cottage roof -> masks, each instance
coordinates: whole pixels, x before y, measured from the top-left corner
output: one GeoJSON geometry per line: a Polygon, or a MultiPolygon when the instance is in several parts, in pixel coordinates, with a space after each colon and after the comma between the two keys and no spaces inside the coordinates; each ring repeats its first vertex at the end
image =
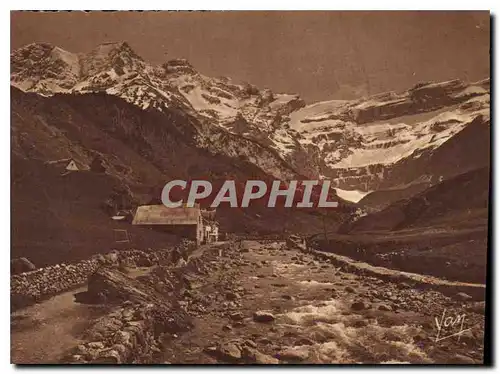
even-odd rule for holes
{"type": "Polygon", "coordinates": [[[46,161],[45,164],[50,165],[54,165],[63,166],[68,170],[87,170],[88,168],[89,167],[73,158],[65,158],[63,159],[46,161]]]}
{"type": "Polygon", "coordinates": [[[146,205],[138,207],[132,223],[135,225],[195,225],[199,223],[200,217],[200,210],[199,206],[189,207],[184,206],[176,208],[169,208],[163,205],[146,205]]]}

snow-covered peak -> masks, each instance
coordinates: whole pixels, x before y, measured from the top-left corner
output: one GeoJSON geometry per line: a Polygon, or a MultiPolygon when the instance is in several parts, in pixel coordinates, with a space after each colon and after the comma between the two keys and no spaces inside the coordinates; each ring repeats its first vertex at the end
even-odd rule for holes
{"type": "Polygon", "coordinates": [[[173,59],[168,61],[162,65],[163,69],[164,69],[166,74],[184,75],[185,74],[197,74],[197,72],[194,68],[188,61],[189,60],[178,58],[180,59],[173,59]]]}
{"type": "Polygon", "coordinates": [[[105,72],[113,71],[113,73],[119,76],[132,72],[137,72],[144,69],[146,65],[141,57],[135,53],[127,43],[124,42],[120,43],[105,43],[98,46],[89,53],[82,56],[82,76],[91,76],[105,72]]]}
{"type": "Polygon", "coordinates": [[[12,54],[13,70],[10,83],[24,91],[36,92],[47,96],[57,93],[73,93],[82,94],[96,92],[105,92],[119,97],[143,109],[153,108],[162,111],[168,108],[180,109],[197,118],[205,125],[219,128],[224,131],[256,140],[271,148],[284,159],[289,158],[294,151],[301,151],[296,138],[296,132],[281,124],[288,114],[305,105],[304,101],[297,95],[275,93],[268,89],[260,89],[250,83],[235,83],[228,77],[215,78],[206,76],[197,71],[186,59],[172,59],[158,66],[149,64],[136,54],[126,42],[100,44],[88,53],[72,53],[48,44],[33,45],[21,48],[12,54]]]}
{"type": "Polygon", "coordinates": [[[45,43],[23,47],[12,54],[13,73],[11,79],[13,85],[25,91],[31,91],[48,95],[59,92],[76,93],[97,92],[102,91],[119,96],[143,108],[153,107],[161,110],[166,107],[181,106],[195,115],[216,125],[237,133],[251,133],[255,130],[260,131],[271,131],[281,116],[290,112],[304,104],[297,95],[274,94],[270,89],[260,90],[251,84],[236,84],[228,78],[213,78],[202,75],[186,59],[173,59],[159,66],[153,66],[147,63],[125,42],[102,43],[88,53],[75,54],[45,43]],[[241,123],[241,118],[249,124],[249,129],[234,124],[241,123]]]}
{"type": "Polygon", "coordinates": [[[33,43],[14,51],[11,55],[11,80],[12,84],[25,91],[32,91],[46,95],[50,95],[59,92],[64,92],[70,89],[78,82],[80,73],[80,64],[78,55],[71,53],[47,43],[33,43]]]}
{"type": "Polygon", "coordinates": [[[409,90],[398,93],[392,92],[378,94],[367,98],[351,101],[328,101],[312,104],[294,112],[289,117],[289,126],[300,134],[300,144],[305,145],[315,145],[324,156],[325,165],[332,169],[358,168],[373,165],[388,165],[393,164],[407,157],[418,157],[423,150],[437,148],[460,131],[477,116],[489,117],[490,100],[486,82],[467,84],[459,80],[444,82],[431,82],[418,84],[409,90]]]}
{"type": "Polygon", "coordinates": [[[352,101],[332,100],[307,105],[298,95],[274,92],[268,88],[261,89],[249,83],[237,83],[226,77],[217,78],[205,76],[185,59],[173,59],[155,67],[138,56],[126,42],[101,44],[88,53],[72,53],[46,43],[35,43],[14,51],[11,56],[12,63],[11,84],[22,90],[47,95],[63,92],[77,94],[101,92],[117,96],[145,110],[153,109],[163,111],[169,108],[179,109],[197,119],[200,125],[198,141],[209,144],[214,132],[230,134],[232,139],[244,138],[270,149],[295,170],[310,171],[332,178],[337,178],[341,169],[357,175],[366,173],[359,168],[380,170],[407,158],[419,158],[423,151],[435,149],[459,132],[478,115],[489,119],[489,79],[470,84],[458,80],[420,83],[403,92],[387,92],[352,101]]]}
{"type": "Polygon", "coordinates": [[[20,48],[16,50],[11,54],[14,59],[13,63],[14,62],[18,61],[25,58],[33,59],[34,60],[39,59],[44,57],[48,54],[55,48],[52,44],[43,42],[34,42],[36,43],[31,43],[20,48]]]}

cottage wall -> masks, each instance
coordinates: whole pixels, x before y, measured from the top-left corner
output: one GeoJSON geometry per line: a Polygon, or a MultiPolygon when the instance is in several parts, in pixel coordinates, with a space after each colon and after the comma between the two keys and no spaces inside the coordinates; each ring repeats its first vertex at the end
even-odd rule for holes
{"type": "Polygon", "coordinates": [[[132,224],[150,227],[160,231],[166,232],[192,240],[199,244],[203,242],[204,237],[202,217],[199,207],[189,207],[168,208],[162,205],[139,206],[134,217],[132,224]]]}
{"type": "Polygon", "coordinates": [[[199,232],[198,225],[142,225],[142,227],[148,227],[154,230],[164,232],[169,234],[174,235],[191,240],[196,241],[198,245],[202,242],[199,237],[199,232]]]}

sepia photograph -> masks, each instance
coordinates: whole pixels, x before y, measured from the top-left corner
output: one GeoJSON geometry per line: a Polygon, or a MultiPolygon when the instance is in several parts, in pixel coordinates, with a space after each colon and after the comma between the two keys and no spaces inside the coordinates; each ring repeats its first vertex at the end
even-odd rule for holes
{"type": "Polygon", "coordinates": [[[10,11],[10,362],[16,365],[66,364],[217,365],[491,365],[492,204],[490,76],[492,16],[489,11],[10,11]]]}

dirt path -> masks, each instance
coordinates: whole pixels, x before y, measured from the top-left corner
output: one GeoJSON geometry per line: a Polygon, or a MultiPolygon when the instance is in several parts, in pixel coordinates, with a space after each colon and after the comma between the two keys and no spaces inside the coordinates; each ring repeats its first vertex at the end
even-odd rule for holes
{"type": "MultiPolygon", "coordinates": [[[[88,287],[84,286],[61,294],[42,302],[17,311],[11,314],[11,362],[17,364],[58,363],[61,357],[71,348],[81,343],[82,335],[93,319],[97,318],[108,311],[107,307],[77,303],[74,295],[85,291],[88,287]]],[[[134,277],[146,274],[151,270],[148,268],[138,268],[132,270],[128,275],[134,277]]]]}
{"type": "Polygon", "coordinates": [[[11,317],[11,362],[25,364],[34,363],[56,363],[64,351],[80,343],[78,337],[88,325],[90,319],[99,315],[99,310],[87,305],[74,303],[74,294],[85,290],[85,287],[58,295],[42,303],[31,306],[13,313],[11,317]]]}
{"type": "Polygon", "coordinates": [[[262,245],[256,242],[244,242],[242,251],[234,243],[219,254],[220,247],[205,249],[211,271],[208,277],[201,277],[194,282],[183,303],[195,318],[195,328],[190,332],[165,342],[162,360],[173,363],[205,363],[242,362],[237,356],[248,347],[257,350],[270,360],[278,357],[281,363],[395,363],[399,362],[420,363],[478,363],[482,362],[484,317],[477,302],[454,300],[436,291],[413,289],[406,283],[391,283],[373,277],[361,276],[341,271],[332,264],[319,261],[312,255],[283,249],[281,243],[262,245]],[[439,334],[436,322],[451,316],[456,321],[456,316],[463,316],[463,324],[458,323],[443,325],[439,334]],[[253,320],[256,311],[266,311],[271,321],[263,323],[253,320]],[[461,329],[467,331],[449,338],[461,329]]]}

